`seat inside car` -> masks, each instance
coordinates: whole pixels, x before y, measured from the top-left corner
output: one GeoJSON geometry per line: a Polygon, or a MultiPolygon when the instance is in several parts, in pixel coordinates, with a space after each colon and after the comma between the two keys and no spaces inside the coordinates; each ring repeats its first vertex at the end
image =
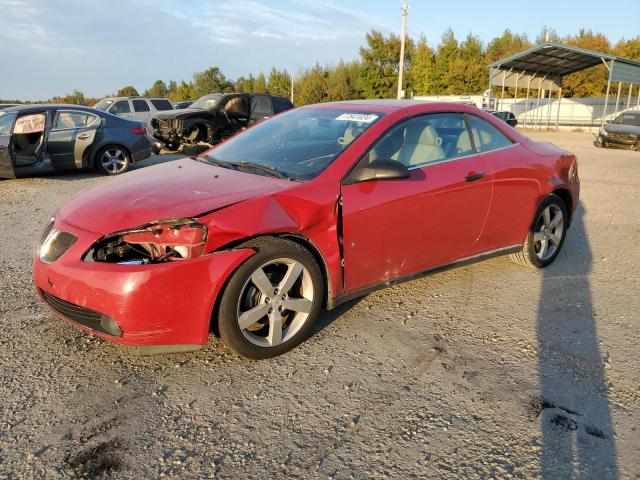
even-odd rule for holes
{"type": "Polygon", "coordinates": [[[398,159],[403,164],[408,167],[440,160],[445,158],[445,152],[442,146],[442,139],[438,136],[434,127],[429,124],[424,124],[416,123],[407,127],[405,135],[404,144],[400,151],[398,159]]]}

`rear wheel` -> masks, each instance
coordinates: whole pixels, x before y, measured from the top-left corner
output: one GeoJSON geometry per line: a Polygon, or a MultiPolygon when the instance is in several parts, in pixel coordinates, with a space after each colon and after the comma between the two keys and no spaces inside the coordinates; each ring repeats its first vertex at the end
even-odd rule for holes
{"type": "Polygon", "coordinates": [[[568,216],[566,207],[563,200],[559,196],[552,194],[543,201],[538,210],[530,231],[524,243],[521,251],[512,254],[512,259],[521,264],[538,268],[543,268],[553,262],[558,255],[563,245],[568,225],[568,216]]]}
{"type": "Polygon", "coordinates": [[[129,153],[122,147],[118,146],[108,146],[101,149],[96,156],[96,168],[102,173],[108,175],[117,175],[127,171],[131,162],[129,153]]]}
{"type": "Polygon", "coordinates": [[[232,276],[222,295],[218,312],[218,327],[225,345],[240,355],[253,359],[262,359],[277,356],[293,348],[303,341],[320,311],[324,292],[323,277],[313,255],[307,250],[295,242],[272,237],[266,237],[247,242],[239,247],[254,248],[258,252],[248,259],[232,276]]]}

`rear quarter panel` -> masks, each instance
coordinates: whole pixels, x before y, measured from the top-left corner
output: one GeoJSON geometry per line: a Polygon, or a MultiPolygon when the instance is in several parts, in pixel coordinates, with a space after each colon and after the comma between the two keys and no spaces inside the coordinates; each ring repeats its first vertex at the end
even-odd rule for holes
{"type": "Polygon", "coordinates": [[[566,207],[571,214],[576,208],[579,194],[579,183],[577,177],[577,165],[575,156],[552,145],[534,142],[526,138],[513,147],[487,154],[487,161],[494,179],[493,195],[490,210],[484,230],[477,246],[477,251],[485,251],[508,246],[522,244],[526,238],[539,205],[549,194],[560,189],[567,189],[571,194],[572,202],[566,207]]]}

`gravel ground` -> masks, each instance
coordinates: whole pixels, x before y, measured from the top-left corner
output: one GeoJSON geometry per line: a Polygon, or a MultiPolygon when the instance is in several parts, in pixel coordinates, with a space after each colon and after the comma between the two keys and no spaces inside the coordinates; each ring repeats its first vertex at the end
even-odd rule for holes
{"type": "MultiPolygon", "coordinates": [[[[530,271],[501,257],[382,290],[322,315],[312,335],[302,346],[277,359],[253,362],[235,357],[212,336],[207,347],[197,353],[137,358],[121,347],[98,340],[67,325],[40,305],[31,282],[32,253],[41,230],[54,209],[78,190],[107,179],[88,173],[0,182],[0,290],[0,478],[379,478],[501,478],[587,479],[640,478],[640,362],[637,349],[640,341],[640,153],[596,149],[585,133],[532,134],[573,151],[581,160],[582,202],[558,260],[544,271],[530,271]]],[[[177,157],[153,157],[150,163],[177,157]]]]}

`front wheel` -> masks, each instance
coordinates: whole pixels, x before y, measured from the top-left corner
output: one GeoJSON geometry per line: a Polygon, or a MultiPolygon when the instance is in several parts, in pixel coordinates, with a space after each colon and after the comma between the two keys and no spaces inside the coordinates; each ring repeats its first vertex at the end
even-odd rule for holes
{"type": "Polygon", "coordinates": [[[521,251],[512,254],[512,259],[521,264],[538,268],[543,268],[553,262],[558,255],[563,245],[568,225],[568,216],[565,202],[558,196],[552,193],[542,203],[537,211],[535,219],[524,243],[521,251]]]}
{"type": "Polygon", "coordinates": [[[242,356],[253,359],[265,359],[285,353],[303,341],[320,311],[324,292],[323,276],[312,254],[302,246],[292,241],[271,237],[254,239],[238,247],[256,249],[256,254],[249,258],[232,276],[222,295],[218,311],[218,325],[221,337],[227,347],[242,356]]]}
{"type": "Polygon", "coordinates": [[[96,168],[102,173],[106,175],[117,175],[127,171],[131,163],[129,153],[124,148],[117,146],[107,146],[99,151],[96,157],[96,168]]]}

